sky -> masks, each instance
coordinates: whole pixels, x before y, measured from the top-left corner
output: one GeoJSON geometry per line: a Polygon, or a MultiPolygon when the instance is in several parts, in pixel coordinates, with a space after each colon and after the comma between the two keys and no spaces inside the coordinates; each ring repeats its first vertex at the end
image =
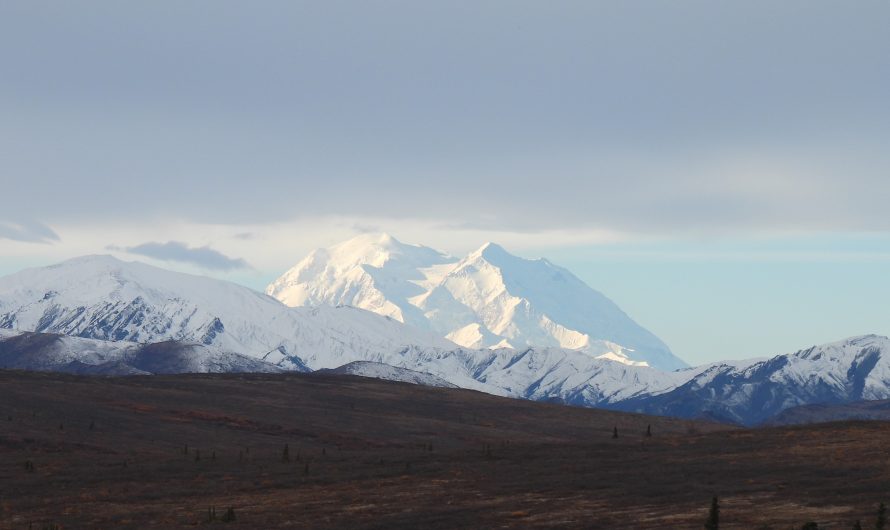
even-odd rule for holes
{"type": "Polygon", "coordinates": [[[0,275],[85,254],[105,253],[235,281],[259,289],[310,251],[368,231],[382,231],[458,255],[494,240],[520,256],[548,256],[603,292],[690,363],[781,353],[861,333],[890,334],[890,213],[890,4],[883,1],[550,1],[269,1],[248,3],[225,0],[151,2],[6,0],[0,11],[0,275]]]}

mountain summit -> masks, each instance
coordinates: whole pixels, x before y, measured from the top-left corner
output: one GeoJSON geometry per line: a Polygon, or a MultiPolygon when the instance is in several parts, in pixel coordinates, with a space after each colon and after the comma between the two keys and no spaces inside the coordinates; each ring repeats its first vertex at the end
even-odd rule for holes
{"type": "Polygon", "coordinates": [[[514,256],[497,244],[487,243],[461,260],[427,247],[402,243],[388,234],[364,234],[333,247],[315,250],[267,288],[266,293],[291,306],[350,305],[378,313],[436,333],[466,348],[492,348],[557,347],[577,350],[629,364],[644,364],[666,371],[686,366],[661,340],[628,317],[616,304],[566,270],[543,259],[530,260],[514,256]]]}

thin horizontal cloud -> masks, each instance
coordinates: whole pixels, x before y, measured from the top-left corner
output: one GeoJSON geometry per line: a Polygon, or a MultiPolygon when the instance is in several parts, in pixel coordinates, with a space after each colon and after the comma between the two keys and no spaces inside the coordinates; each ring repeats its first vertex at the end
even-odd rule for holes
{"type": "Polygon", "coordinates": [[[370,233],[381,232],[383,231],[378,225],[356,222],[351,227],[355,232],[364,234],[365,233],[370,233]]]}
{"type": "Polygon", "coordinates": [[[0,220],[0,239],[6,239],[23,242],[49,244],[60,241],[59,236],[49,227],[39,222],[33,221],[26,221],[10,222],[0,220]]]}
{"type": "Polygon", "coordinates": [[[123,248],[126,252],[164,261],[173,261],[195,265],[206,269],[220,271],[230,271],[240,269],[247,269],[251,266],[243,259],[229,257],[207,246],[199,247],[189,247],[186,243],[175,241],[170,241],[165,243],[155,242],[148,242],[135,246],[123,248]]]}

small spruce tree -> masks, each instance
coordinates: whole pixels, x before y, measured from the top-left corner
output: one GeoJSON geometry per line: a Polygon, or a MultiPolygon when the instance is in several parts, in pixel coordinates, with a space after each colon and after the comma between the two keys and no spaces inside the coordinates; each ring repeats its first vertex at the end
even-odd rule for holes
{"type": "Polygon", "coordinates": [[[712,499],[710,507],[709,514],[704,526],[706,530],[719,530],[719,506],[718,499],[715,495],[712,499]]]}
{"type": "Polygon", "coordinates": [[[613,429],[612,439],[617,439],[618,437],[618,430],[616,425],[613,429]]]}
{"type": "Polygon", "coordinates": [[[651,428],[651,424],[650,424],[648,425],[647,426],[646,435],[644,436],[648,437],[651,437],[652,435],[651,428]]]}

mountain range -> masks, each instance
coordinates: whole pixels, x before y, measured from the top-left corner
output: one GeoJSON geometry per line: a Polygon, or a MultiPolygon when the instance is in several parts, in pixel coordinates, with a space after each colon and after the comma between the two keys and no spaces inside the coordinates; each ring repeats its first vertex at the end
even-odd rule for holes
{"type": "Polygon", "coordinates": [[[587,285],[569,271],[543,259],[530,260],[514,256],[496,244],[488,243],[460,260],[428,247],[402,243],[388,234],[364,234],[332,247],[313,251],[268,287],[265,292],[289,306],[349,305],[387,316],[417,328],[430,331],[469,349],[498,348],[554,347],[580,351],[595,357],[606,358],[632,365],[651,366],[665,371],[688,366],[656,336],[635,322],[607,297],[587,285]]]}
{"type": "Polygon", "coordinates": [[[47,267],[25,270],[0,279],[0,328],[52,333],[103,340],[148,343],[172,340],[205,345],[217,351],[232,352],[259,359],[285,369],[304,371],[320,368],[332,368],[356,360],[366,360],[397,351],[411,344],[450,349],[453,344],[432,334],[362,310],[350,307],[288,308],[274,299],[242,286],[209,278],[173,272],[136,262],[124,262],[109,256],[85,256],[47,267]]]}
{"type": "Polygon", "coordinates": [[[546,260],[521,260],[490,244],[458,261],[428,249],[400,243],[389,237],[363,236],[371,245],[349,244],[314,253],[269,289],[293,306],[233,283],[168,271],[137,262],[126,262],[107,256],[89,256],[0,278],[0,367],[111,375],[188,372],[267,371],[313,371],[324,370],[439,386],[452,385],[504,396],[691,418],[703,417],[748,425],[767,422],[790,409],[809,404],[835,404],[890,398],[890,338],[868,335],[768,358],[713,363],[693,368],[660,369],[638,359],[640,344],[661,345],[604,297],[546,260]],[[423,300],[445,296],[485,322],[499,321],[481,309],[523,306],[539,318],[521,320],[514,311],[501,319],[517,325],[503,327],[484,325],[501,339],[492,345],[461,346],[442,336],[438,323],[448,321],[423,300]],[[576,326],[591,331],[577,348],[548,345],[519,345],[543,329],[544,317],[565,327],[574,323],[564,312],[544,312],[564,296],[568,307],[604,307],[609,314],[601,320],[622,323],[631,335],[592,335],[593,326],[576,326]],[[343,298],[331,302],[379,302],[376,312],[347,305],[302,306],[313,296],[330,299],[337,290],[343,298]],[[613,340],[635,345],[614,348],[611,356],[592,348],[594,344],[613,340]],[[594,292],[594,301],[585,306],[579,294],[594,292]],[[552,287],[546,296],[531,281],[552,287]],[[508,331],[516,344],[502,345],[508,331]],[[402,323],[422,318],[419,325],[402,323]],[[428,271],[417,277],[409,271],[428,271]]]}
{"type": "MultiPolygon", "coordinates": [[[[0,279],[0,328],[105,341],[145,344],[173,341],[201,348],[201,352],[244,356],[285,370],[308,371],[336,368],[355,361],[370,361],[431,374],[458,386],[508,396],[569,401],[584,404],[594,404],[630,396],[642,390],[670,386],[675,378],[671,373],[595,357],[585,351],[551,347],[465,349],[432,332],[407,325],[392,318],[349,306],[289,307],[271,297],[228,282],[169,271],[136,262],[125,262],[109,256],[86,256],[48,267],[29,269],[0,279]]],[[[88,356],[83,362],[96,364],[102,359],[88,356]]],[[[86,352],[95,349],[95,345],[83,343],[86,352]]]]}

